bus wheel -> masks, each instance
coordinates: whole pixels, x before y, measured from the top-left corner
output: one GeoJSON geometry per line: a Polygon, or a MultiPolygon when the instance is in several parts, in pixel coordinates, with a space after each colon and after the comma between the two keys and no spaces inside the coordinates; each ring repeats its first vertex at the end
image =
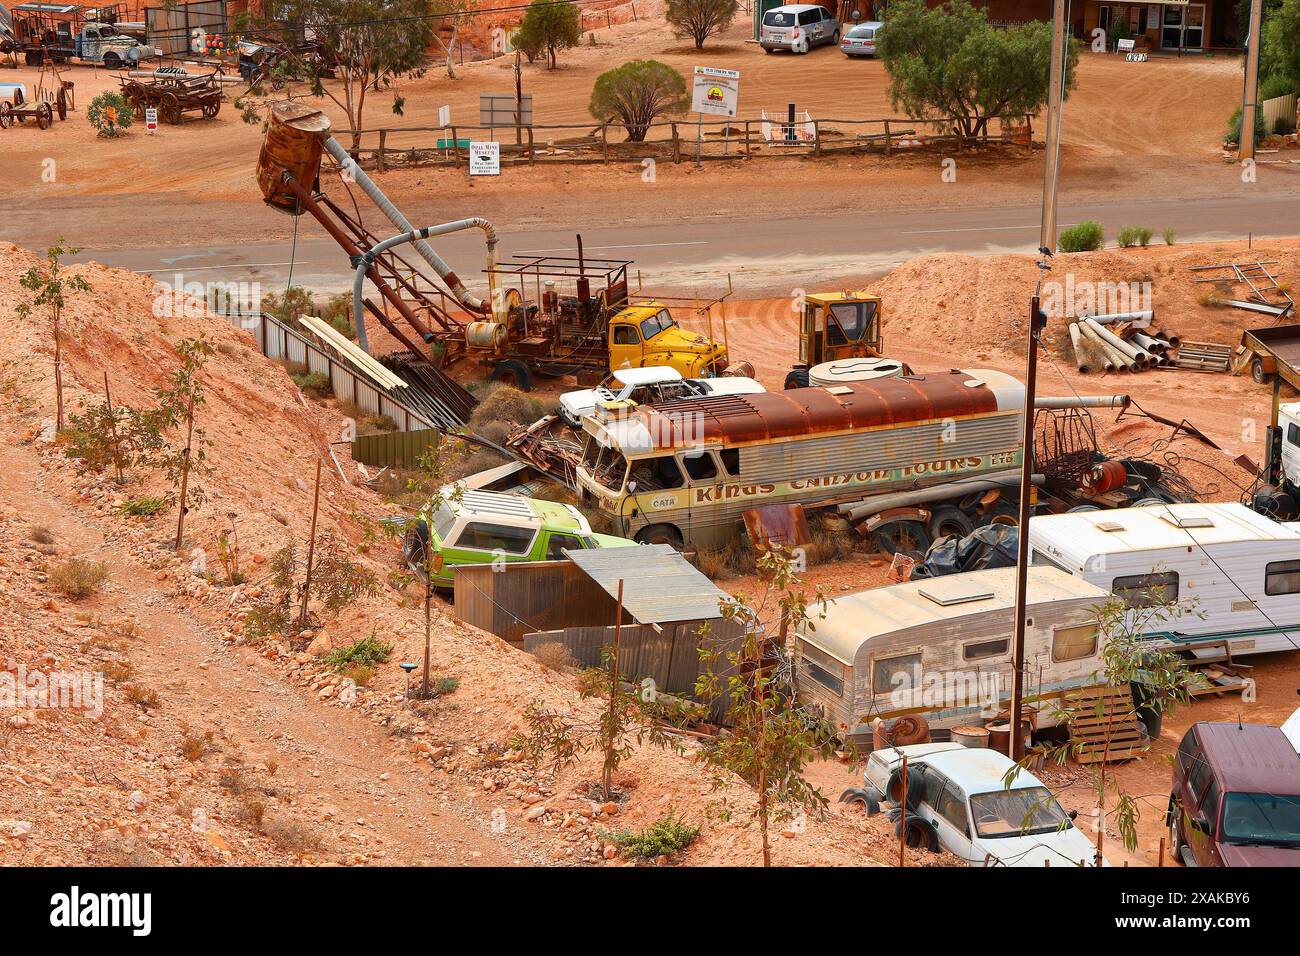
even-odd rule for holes
{"type": "Polygon", "coordinates": [[[680,551],[683,544],[682,535],[676,527],[666,524],[654,524],[642,529],[636,533],[635,540],[640,544],[667,544],[680,551]]]}
{"type": "Polygon", "coordinates": [[[515,387],[522,391],[531,391],[533,386],[533,376],[531,370],[521,362],[516,360],[506,360],[495,365],[490,374],[490,380],[515,387]]]}
{"type": "Polygon", "coordinates": [[[931,539],[924,525],[916,521],[899,520],[885,524],[871,532],[871,539],[878,551],[890,557],[899,552],[910,553],[917,552],[924,553],[930,547],[931,539]]]}
{"type": "Polygon", "coordinates": [[[972,532],[975,526],[974,520],[959,508],[954,506],[943,506],[933,510],[927,529],[931,538],[936,541],[944,537],[953,536],[960,538],[964,537],[972,532]]]}

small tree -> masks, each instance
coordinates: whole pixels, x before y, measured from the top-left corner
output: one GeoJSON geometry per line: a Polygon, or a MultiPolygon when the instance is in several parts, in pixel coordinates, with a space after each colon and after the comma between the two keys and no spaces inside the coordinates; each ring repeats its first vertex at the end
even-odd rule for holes
{"type": "Polygon", "coordinates": [[[29,317],[33,309],[43,308],[50,322],[54,348],[54,377],[56,396],[56,432],[62,431],[64,423],[62,377],[62,314],[68,292],[91,292],[91,286],[79,275],[65,274],[61,260],[66,255],[76,254],[79,249],[65,245],[62,238],[47,250],[44,263],[33,266],[20,277],[20,285],[35,295],[30,301],[19,303],[16,308],[18,316],[29,317]]]}
{"type": "MultiPolygon", "coordinates": [[[[1051,24],[1035,21],[998,30],[988,23],[986,11],[974,9],[967,0],[952,0],[941,7],[927,9],[924,0],[900,0],[890,9],[888,25],[877,40],[877,53],[890,77],[890,96],[894,108],[914,117],[953,118],[966,141],[986,135],[989,120],[996,116],[1015,117],[1039,112],[1047,103],[1051,54],[1051,24]]],[[[1079,52],[1078,41],[1070,39],[1066,59],[1066,92],[1073,88],[1079,52]]]]}
{"type": "Polygon", "coordinates": [[[688,106],[685,80],[677,71],[662,62],[651,60],[631,61],[600,75],[595,82],[588,109],[595,118],[607,122],[617,119],[625,129],[631,142],[642,142],[650,126],[658,116],[682,113],[688,106]]]}
{"type": "MultiPolygon", "coordinates": [[[[1136,690],[1144,705],[1166,714],[1189,699],[1187,687],[1189,672],[1181,657],[1169,648],[1153,648],[1146,636],[1151,630],[1163,630],[1165,624],[1186,614],[1196,614],[1195,605],[1169,601],[1161,590],[1153,587],[1130,603],[1114,598],[1095,608],[1102,659],[1101,667],[1090,678],[1095,684],[1136,690]]],[[[1140,803],[1107,773],[1113,747],[1118,750],[1122,727],[1115,722],[1120,709],[1106,706],[1106,698],[1100,697],[1087,708],[1062,706],[1054,714],[1059,723],[1068,724],[1071,719],[1083,718],[1099,729],[1101,736],[1100,760],[1090,766],[1096,801],[1096,866],[1102,863],[1108,814],[1105,804],[1109,790],[1116,795],[1115,820],[1123,845],[1131,852],[1137,848],[1137,826],[1140,819],[1140,803]]],[[[1009,788],[1026,764],[1049,756],[1062,765],[1071,756],[1081,752],[1082,743],[1071,740],[1059,746],[1037,749],[1008,771],[1003,783],[1009,788]]]]}
{"type": "Polygon", "coordinates": [[[581,14],[577,5],[567,0],[532,0],[517,33],[513,37],[513,44],[523,51],[531,62],[545,50],[548,58],[549,68],[554,69],[557,64],[557,51],[577,46],[581,39],[581,14]]]}
{"type": "Polygon", "coordinates": [[[1267,13],[1261,33],[1261,76],[1271,78],[1277,77],[1287,82],[1292,93],[1300,89],[1300,0],[1282,0],[1267,13]]]}
{"type": "Polygon", "coordinates": [[[529,727],[527,732],[516,737],[513,743],[528,759],[537,762],[548,759],[555,771],[571,765],[584,753],[594,750],[602,754],[601,791],[604,801],[613,799],[613,776],[622,762],[632,754],[634,745],[649,743],[655,746],[677,748],[676,744],[656,718],[656,709],[647,705],[650,701],[630,685],[620,669],[621,624],[617,624],[613,643],[601,649],[601,667],[585,670],[581,677],[578,691],[584,699],[599,700],[603,705],[596,716],[574,711],[560,712],[535,704],[529,706],[524,715],[529,727]]]}
{"type": "MultiPolygon", "coordinates": [[[[439,12],[434,0],[288,0],[287,4],[265,7],[277,18],[294,24],[312,39],[313,57],[291,52],[297,72],[305,77],[314,96],[326,96],[345,112],[352,131],[351,149],[360,146],[360,133],[368,93],[390,88],[393,94],[392,111],[401,116],[405,103],[396,86],[400,75],[419,73],[427,61],[427,50],[434,41],[434,23],[439,12]],[[338,80],[337,85],[323,82],[331,76],[338,80]]],[[[252,24],[266,30],[277,29],[274,21],[252,24]]]]}
{"type": "Polygon", "coordinates": [[[434,29],[433,34],[433,42],[443,52],[445,59],[445,70],[448,78],[455,79],[454,58],[459,39],[459,32],[463,16],[473,12],[476,5],[474,0],[431,0],[434,13],[443,16],[443,23],[447,28],[445,37],[442,29],[434,29]]]}
{"type": "MultiPolygon", "coordinates": [[[[740,626],[743,634],[734,650],[708,648],[709,627],[702,628],[700,656],[703,670],[695,685],[698,699],[724,705],[729,726],[700,751],[715,791],[729,789],[738,778],[754,790],[757,798],[753,815],[760,825],[763,866],[771,866],[769,825],[807,813],[823,814],[829,801],[818,788],[803,777],[804,768],[814,760],[835,755],[835,728],[791,704],[794,660],[784,645],[789,630],[815,629],[813,616],[823,616],[827,600],[819,587],[814,598],[815,614],[810,614],[808,601],[789,554],[778,548],[765,551],[756,562],[765,586],[762,600],[753,608],[741,598],[726,598],[720,604],[723,619],[740,626]],[[762,621],[769,611],[779,611],[781,623],[780,642],[764,640],[762,621]]],[[[724,805],[709,810],[726,819],[731,813],[724,805]]]]}
{"type": "Polygon", "coordinates": [[[182,365],[171,375],[169,385],[155,390],[158,406],[156,413],[163,428],[174,429],[184,426],[185,444],[170,449],[157,461],[176,490],[179,505],[175,549],[180,552],[183,542],[184,521],[191,503],[198,508],[205,498],[201,488],[192,493],[189,488],[189,478],[193,466],[202,467],[206,460],[206,436],[204,430],[195,428],[195,410],[205,404],[205,391],[199,372],[215,350],[205,338],[183,340],[178,346],[182,365]]]}
{"type": "Polygon", "coordinates": [[[131,107],[119,93],[110,91],[99,94],[93,98],[87,110],[87,120],[96,129],[98,137],[115,138],[124,135],[133,122],[133,112],[131,107]]]}
{"type": "Polygon", "coordinates": [[[692,37],[696,49],[702,49],[707,38],[719,34],[729,27],[737,11],[738,5],[736,0],[667,0],[665,15],[677,38],[692,37]]]}

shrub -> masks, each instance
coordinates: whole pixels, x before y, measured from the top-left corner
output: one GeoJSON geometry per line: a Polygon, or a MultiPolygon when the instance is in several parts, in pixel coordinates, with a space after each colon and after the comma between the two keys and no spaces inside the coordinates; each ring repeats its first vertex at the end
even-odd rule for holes
{"type": "Polygon", "coordinates": [[[93,562],[78,558],[70,560],[55,567],[49,574],[49,583],[54,589],[67,597],[75,600],[88,597],[97,592],[108,578],[110,573],[107,565],[101,562],[93,562]]]}
{"type": "Polygon", "coordinates": [[[368,685],[374,674],[374,668],[369,665],[352,663],[345,666],[340,670],[341,675],[346,678],[352,679],[357,686],[364,686],[368,685]]]}
{"type": "Polygon", "coordinates": [[[330,378],[325,373],[312,371],[304,372],[290,372],[290,378],[300,389],[317,397],[325,397],[331,394],[330,378]]]}
{"type": "Polygon", "coordinates": [[[37,525],[32,528],[29,534],[31,540],[39,544],[53,544],[55,539],[53,534],[47,526],[41,525],[37,525]]]}
{"type": "Polygon", "coordinates": [[[625,128],[629,142],[642,142],[653,122],[660,116],[681,114],[689,105],[685,80],[677,70],[657,60],[634,60],[601,74],[595,82],[589,103],[589,111],[594,118],[606,123],[616,121],[625,128]]]}
{"type": "Polygon", "coordinates": [[[536,399],[512,386],[501,384],[493,384],[486,391],[472,414],[470,424],[476,426],[496,421],[516,425],[533,423],[545,413],[543,404],[536,399]]]}
{"type": "Polygon", "coordinates": [[[459,687],[459,679],[450,676],[437,678],[433,683],[432,688],[434,696],[440,697],[449,695],[455,692],[459,687]]]}
{"type": "Polygon", "coordinates": [[[338,672],[351,665],[373,666],[388,661],[394,646],[380,641],[373,630],[370,635],[357,641],[348,647],[331,652],[324,659],[324,663],[338,672]]]}
{"type": "Polygon", "coordinates": [[[575,663],[568,649],[564,644],[557,642],[551,642],[535,646],[530,653],[545,667],[550,670],[565,671],[573,667],[575,663]]]}
{"type": "Polygon", "coordinates": [[[322,843],[319,837],[305,825],[297,821],[273,816],[262,820],[262,833],[282,850],[297,853],[320,849],[322,843]]]}
{"type": "Polygon", "coordinates": [[[210,750],[213,739],[213,732],[209,731],[202,734],[185,732],[180,746],[181,752],[185,759],[192,763],[199,761],[210,750]]]}
{"type": "Polygon", "coordinates": [[[312,593],[328,612],[335,613],[361,596],[375,596],[379,590],[378,580],[373,572],[350,558],[345,540],[330,532],[323,536],[318,546],[315,566],[313,570],[312,593]]]}
{"type": "Polygon", "coordinates": [[[687,847],[698,837],[700,830],[685,823],[671,811],[666,817],[661,818],[640,832],[624,831],[614,834],[613,842],[624,855],[638,858],[651,859],[679,852],[687,847]]]}
{"type": "Polygon", "coordinates": [[[293,623],[293,616],[291,611],[285,604],[254,607],[243,620],[243,635],[248,643],[258,643],[267,638],[287,633],[293,623]]]}
{"type": "Polygon", "coordinates": [[[679,38],[689,37],[693,40],[696,49],[702,49],[705,41],[710,37],[721,33],[729,27],[738,10],[737,0],[667,0],[665,18],[673,29],[674,35],[679,38]]]}
{"type": "Polygon", "coordinates": [[[129,516],[151,517],[166,509],[170,503],[165,497],[153,496],[143,496],[138,498],[129,499],[123,502],[119,509],[121,514],[129,516]]]}
{"type": "MultiPolygon", "coordinates": [[[[1225,142],[1240,143],[1242,124],[1242,112],[1239,106],[1229,118],[1225,135],[1225,142]]],[[[1257,143],[1267,135],[1267,131],[1261,109],[1256,108],[1255,117],[1255,136],[1257,143]]]]}
{"type": "Polygon", "coordinates": [[[1176,230],[1171,227],[1167,227],[1163,232],[1163,237],[1165,244],[1171,246],[1175,244],[1176,238],[1176,230]]]}
{"type": "Polygon", "coordinates": [[[123,693],[127,700],[147,709],[157,707],[160,699],[158,692],[141,684],[132,683],[121,686],[123,693]]]}
{"type": "Polygon", "coordinates": [[[96,130],[99,137],[114,138],[124,135],[127,128],[132,125],[133,117],[131,108],[119,93],[110,91],[99,94],[92,99],[87,110],[87,119],[96,130]]]}
{"type": "Polygon", "coordinates": [[[1088,220],[1066,229],[1060,233],[1058,241],[1058,248],[1060,252],[1069,253],[1095,251],[1100,250],[1104,244],[1104,234],[1101,224],[1095,220],[1088,220]]]}
{"type": "Polygon", "coordinates": [[[1117,245],[1121,248],[1130,248],[1138,244],[1139,239],[1138,232],[1138,228],[1126,226],[1120,229],[1117,239],[1117,245]]]}

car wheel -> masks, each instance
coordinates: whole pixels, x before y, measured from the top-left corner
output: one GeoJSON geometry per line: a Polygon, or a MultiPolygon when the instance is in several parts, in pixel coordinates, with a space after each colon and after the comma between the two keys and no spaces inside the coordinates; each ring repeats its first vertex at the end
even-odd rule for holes
{"type": "Polygon", "coordinates": [[[918,816],[908,814],[905,821],[900,818],[895,824],[895,837],[903,837],[907,847],[915,849],[923,847],[933,853],[940,853],[940,846],[936,830],[932,824],[918,816]],[[906,827],[906,835],[903,831],[904,822],[906,827]]]}
{"type": "Polygon", "coordinates": [[[1267,384],[1271,383],[1273,376],[1265,371],[1263,361],[1259,358],[1255,358],[1251,364],[1251,376],[1253,381],[1258,384],[1267,384]]]}
{"type": "Polygon", "coordinates": [[[677,550],[681,550],[683,543],[682,535],[676,527],[666,524],[655,524],[646,527],[637,532],[634,538],[639,544],[668,544],[677,550]]]}
{"type": "Polygon", "coordinates": [[[900,552],[908,553],[919,552],[923,554],[928,550],[932,542],[924,525],[918,521],[896,520],[883,525],[871,533],[871,541],[879,552],[890,557],[900,552]]]}
{"type": "Polygon", "coordinates": [[[791,370],[787,375],[784,382],[784,389],[802,388],[808,387],[810,383],[809,369],[801,367],[791,370]]]}
{"type": "Polygon", "coordinates": [[[1182,851],[1186,844],[1183,828],[1181,806],[1174,804],[1172,810],[1171,834],[1170,839],[1174,859],[1181,865],[1185,865],[1182,851]]]}
{"type": "Polygon", "coordinates": [[[122,66],[122,62],[118,54],[110,52],[105,55],[103,61],[105,69],[114,70],[119,70],[122,66]]]}

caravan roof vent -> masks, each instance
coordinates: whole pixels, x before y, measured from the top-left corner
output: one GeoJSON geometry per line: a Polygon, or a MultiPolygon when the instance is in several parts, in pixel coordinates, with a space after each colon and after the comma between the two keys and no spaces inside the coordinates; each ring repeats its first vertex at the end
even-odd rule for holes
{"type": "Polygon", "coordinates": [[[934,580],[918,591],[920,595],[941,606],[948,606],[991,599],[995,596],[993,592],[953,578],[934,580]]]}
{"type": "Polygon", "coordinates": [[[1097,530],[1109,533],[1120,532],[1125,530],[1125,526],[1116,521],[1103,521],[1097,523],[1095,526],[1097,530]]]}
{"type": "Polygon", "coordinates": [[[1192,528],[1211,528],[1215,526],[1212,519],[1203,515],[1189,515],[1183,516],[1175,515],[1167,511],[1161,517],[1176,527],[1185,529],[1192,528]]]}

